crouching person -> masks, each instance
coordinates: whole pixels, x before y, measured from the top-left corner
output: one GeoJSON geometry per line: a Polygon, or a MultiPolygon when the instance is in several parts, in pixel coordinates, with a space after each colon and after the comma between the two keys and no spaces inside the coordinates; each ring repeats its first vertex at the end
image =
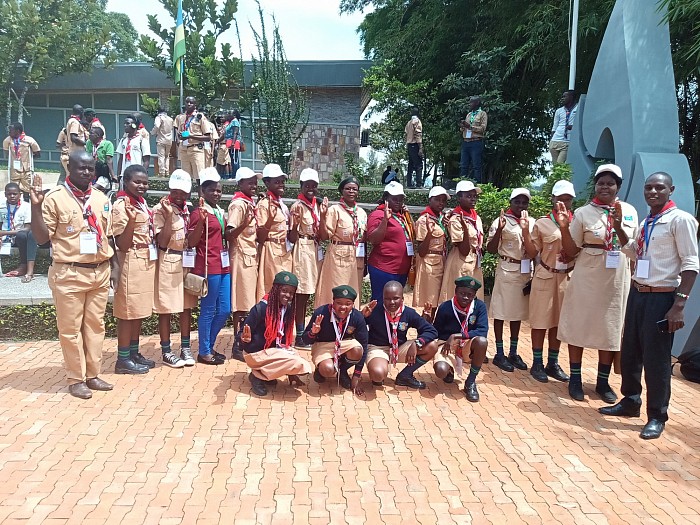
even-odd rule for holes
{"type": "Polygon", "coordinates": [[[347,285],[332,288],[333,300],[331,304],[321,306],[314,311],[301,339],[306,344],[311,344],[312,362],[316,366],[313,377],[317,383],[323,383],[329,378],[338,377],[338,382],[343,388],[352,390],[356,395],[362,395],[363,391],[359,385],[361,375],[367,353],[368,333],[366,322],[361,312],[353,308],[357,293],[353,288],[347,285]],[[354,372],[351,380],[348,371],[354,366],[354,372]]]}
{"type": "Polygon", "coordinates": [[[285,270],[276,274],[270,292],[264,296],[262,300],[253,307],[245,321],[240,338],[242,343],[245,361],[252,371],[249,376],[253,392],[260,397],[268,394],[267,387],[276,385],[278,377],[287,375],[291,386],[300,386],[304,384],[298,376],[312,373],[311,364],[296,352],[293,346],[295,338],[294,328],[295,320],[295,296],[299,281],[295,275],[285,270]]]}
{"type": "Polygon", "coordinates": [[[471,362],[470,372],[464,385],[464,392],[469,402],[479,402],[479,395],[476,385],[476,378],[484,362],[487,348],[488,320],[487,308],[484,302],[476,298],[477,290],[481,288],[481,283],[472,277],[464,276],[455,280],[455,295],[451,300],[443,302],[438,308],[434,320],[434,326],[438,334],[438,351],[434,358],[434,368],[436,375],[446,383],[453,383],[456,370],[460,376],[464,362],[471,362]]]}

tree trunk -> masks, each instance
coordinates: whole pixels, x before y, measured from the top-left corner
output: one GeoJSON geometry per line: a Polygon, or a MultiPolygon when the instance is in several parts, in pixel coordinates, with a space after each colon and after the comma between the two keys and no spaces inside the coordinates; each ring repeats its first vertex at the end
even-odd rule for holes
{"type": "Polygon", "coordinates": [[[23,116],[25,111],[24,107],[24,103],[25,97],[28,91],[29,86],[26,80],[31,74],[34,64],[34,60],[32,60],[27,69],[24,86],[21,94],[18,100],[18,122],[23,124],[23,116]]]}

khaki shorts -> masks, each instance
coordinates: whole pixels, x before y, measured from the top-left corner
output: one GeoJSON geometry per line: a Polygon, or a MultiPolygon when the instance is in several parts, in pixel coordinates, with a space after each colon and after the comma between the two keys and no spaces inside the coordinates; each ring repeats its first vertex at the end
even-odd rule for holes
{"type": "MultiPolygon", "coordinates": [[[[366,362],[368,363],[375,358],[380,358],[390,362],[390,346],[382,346],[368,345],[368,352],[366,362]]],[[[408,350],[414,342],[413,340],[407,341],[399,347],[399,353],[397,361],[399,363],[406,363],[406,358],[408,350]]]]}
{"type": "MultiPolygon", "coordinates": [[[[317,366],[323,361],[330,359],[332,360],[334,356],[335,346],[335,342],[320,342],[312,344],[311,351],[312,361],[315,366],[317,366]]],[[[353,349],[358,348],[362,351],[362,346],[356,339],[349,339],[347,340],[342,340],[340,346],[340,351],[341,355],[344,354],[353,349]]]]}
{"type": "MultiPolygon", "coordinates": [[[[433,364],[441,362],[445,362],[449,364],[454,371],[457,367],[456,356],[452,353],[445,355],[441,354],[446,340],[437,340],[438,345],[438,349],[433,359],[433,364]]],[[[471,361],[470,354],[470,349],[473,339],[470,339],[465,345],[462,351],[463,355],[463,363],[468,365],[471,361]]]]}

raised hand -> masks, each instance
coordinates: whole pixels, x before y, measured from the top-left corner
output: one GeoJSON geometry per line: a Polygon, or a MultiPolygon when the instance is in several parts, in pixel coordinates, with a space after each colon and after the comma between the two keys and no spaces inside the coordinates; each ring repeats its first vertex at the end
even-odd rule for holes
{"type": "Polygon", "coordinates": [[[173,210],[172,205],[168,196],[164,196],[166,197],[161,198],[160,202],[162,206],[162,208],[166,215],[168,215],[172,214],[173,210]]]}
{"type": "Polygon", "coordinates": [[[319,207],[319,211],[321,215],[325,215],[327,211],[329,206],[329,202],[327,197],[324,197],[319,207]]]}
{"type": "Polygon", "coordinates": [[[374,309],[377,305],[377,300],[374,300],[369,303],[361,307],[361,312],[365,318],[369,317],[374,309]]]}
{"type": "Polygon", "coordinates": [[[616,201],[614,205],[613,213],[614,225],[617,228],[621,227],[622,223],[623,215],[621,203],[620,201],[616,201]]]}
{"type": "Polygon", "coordinates": [[[41,205],[44,199],[43,188],[43,183],[42,179],[40,175],[35,175],[32,185],[30,188],[30,200],[33,205],[41,205]]]}
{"type": "Polygon", "coordinates": [[[506,226],[506,222],[505,213],[503,209],[502,208],[499,216],[498,229],[502,230],[506,226]]]}
{"type": "Polygon", "coordinates": [[[427,223],[427,228],[428,238],[437,237],[437,235],[435,235],[436,227],[436,221],[432,220],[428,220],[427,223]]]}
{"type": "Polygon", "coordinates": [[[138,211],[135,207],[130,204],[125,205],[125,212],[127,216],[129,222],[134,222],[136,219],[138,215],[138,211]]]}
{"type": "Polygon", "coordinates": [[[199,211],[202,221],[206,220],[208,216],[208,212],[204,207],[205,202],[202,196],[199,199],[199,211]]]}
{"type": "Polygon", "coordinates": [[[247,344],[251,342],[252,338],[250,327],[249,325],[244,325],[240,338],[243,343],[247,344]]]}
{"type": "Polygon", "coordinates": [[[311,334],[315,335],[319,333],[321,329],[321,324],[324,318],[324,314],[319,314],[316,318],[312,326],[311,330],[311,334]]]}
{"type": "Polygon", "coordinates": [[[570,223],[569,214],[564,203],[560,202],[556,202],[556,210],[555,219],[557,223],[560,227],[567,227],[570,223]]]}
{"type": "Polygon", "coordinates": [[[384,218],[388,221],[390,218],[392,213],[388,203],[386,200],[384,203],[385,207],[384,212],[384,218]]]}
{"type": "Polygon", "coordinates": [[[248,206],[244,220],[246,225],[250,225],[253,221],[255,216],[255,212],[253,207],[252,206],[248,206]]]}
{"type": "Polygon", "coordinates": [[[522,230],[529,230],[529,226],[528,213],[525,209],[521,213],[521,217],[519,222],[522,230]]]}

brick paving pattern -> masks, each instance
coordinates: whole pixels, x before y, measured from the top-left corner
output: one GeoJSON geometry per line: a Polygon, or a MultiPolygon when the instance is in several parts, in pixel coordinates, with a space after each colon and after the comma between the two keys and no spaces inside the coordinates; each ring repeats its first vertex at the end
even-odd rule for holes
{"type": "MultiPolygon", "coordinates": [[[[479,378],[481,403],[468,404],[457,384],[445,385],[426,366],[418,376],[429,384],[423,392],[394,387],[391,380],[375,393],[364,374],[367,394],[363,400],[327,383],[296,390],[281,382],[270,398],[260,399],[251,395],[245,364],[231,360],[218,367],[201,365],[176,371],[159,365],[146,376],[114,376],[116,340],[107,340],[103,378],[115,384],[115,390],[83,402],[67,394],[59,344],[54,341],[0,344],[0,523],[86,524],[355,523],[547,523],[596,524],[700,523],[700,404],[700,386],[674,376],[670,421],[660,440],[645,442],[637,437],[645,418],[604,418],[595,411],[602,404],[593,393],[597,355],[588,351],[584,358],[585,403],[571,401],[563,383],[538,384],[525,371],[508,374],[486,364],[479,378]]],[[[142,339],[142,353],[159,360],[158,336],[142,339]]],[[[519,349],[529,363],[531,356],[528,326],[524,324],[519,349]]],[[[232,334],[224,330],[216,350],[229,352],[232,334]]],[[[612,375],[611,385],[619,392],[620,376],[612,375]]],[[[179,348],[178,336],[173,336],[173,348],[179,348]]],[[[564,351],[561,364],[568,370],[564,351]]]]}

